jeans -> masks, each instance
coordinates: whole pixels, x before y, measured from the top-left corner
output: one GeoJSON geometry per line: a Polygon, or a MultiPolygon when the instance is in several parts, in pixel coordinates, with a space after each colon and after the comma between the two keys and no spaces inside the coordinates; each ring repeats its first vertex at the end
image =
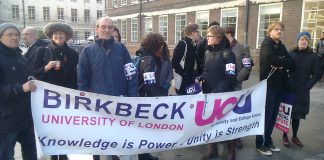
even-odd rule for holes
{"type": "Polygon", "coordinates": [[[281,91],[268,90],[267,92],[265,108],[265,118],[264,135],[257,135],[256,138],[256,148],[261,148],[261,146],[268,146],[273,145],[273,142],[271,137],[274,126],[276,122],[276,118],[278,114],[279,110],[279,106],[282,100],[283,100],[284,93],[285,92],[281,91]]]}
{"type": "Polygon", "coordinates": [[[4,133],[0,133],[0,160],[14,160],[14,149],[17,141],[21,144],[21,149],[23,160],[37,160],[37,155],[35,137],[33,127],[28,129],[17,132],[4,133]]]}

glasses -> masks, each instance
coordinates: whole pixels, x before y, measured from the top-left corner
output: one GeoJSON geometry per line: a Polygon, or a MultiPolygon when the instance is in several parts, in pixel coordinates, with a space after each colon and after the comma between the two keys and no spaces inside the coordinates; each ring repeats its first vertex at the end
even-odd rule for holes
{"type": "Polygon", "coordinates": [[[281,31],[281,32],[285,30],[281,28],[275,28],[272,30],[278,31],[276,32],[281,31]]]}
{"type": "Polygon", "coordinates": [[[114,27],[112,26],[108,26],[103,25],[99,26],[100,29],[105,30],[109,29],[110,30],[114,29],[114,27]]]}

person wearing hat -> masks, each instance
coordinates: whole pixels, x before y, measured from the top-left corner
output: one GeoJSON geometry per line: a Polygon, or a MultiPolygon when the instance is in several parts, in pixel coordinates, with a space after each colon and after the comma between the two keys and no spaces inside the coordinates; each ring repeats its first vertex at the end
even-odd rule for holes
{"type": "MultiPolygon", "coordinates": [[[[77,75],[78,53],[69,47],[66,42],[71,38],[73,34],[73,30],[68,24],[64,23],[54,22],[55,23],[50,23],[45,26],[44,31],[45,35],[52,41],[46,46],[39,47],[36,52],[35,60],[33,65],[33,69],[37,79],[56,85],[65,87],[73,89],[77,89],[77,75]]],[[[66,155],[60,155],[59,160],[67,160],[66,155]]],[[[59,156],[51,156],[51,160],[57,160],[59,156]]]]}
{"type": "MultiPolygon", "coordinates": [[[[298,131],[300,123],[300,119],[305,119],[307,114],[309,113],[310,101],[310,90],[320,78],[321,76],[320,64],[318,56],[314,54],[312,48],[308,46],[310,45],[311,36],[309,32],[302,31],[298,34],[297,39],[297,46],[291,50],[289,54],[292,58],[295,64],[295,69],[291,70],[290,73],[289,82],[294,98],[291,117],[292,127],[292,137],[291,141],[299,147],[303,147],[303,144],[297,136],[298,131]]],[[[287,133],[283,133],[283,145],[290,148],[290,144],[287,133]]]]}
{"type": "Polygon", "coordinates": [[[35,160],[37,159],[35,138],[31,111],[30,92],[35,90],[36,86],[30,81],[28,81],[28,77],[32,75],[32,71],[28,62],[21,54],[21,50],[18,46],[20,38],[20,33],[18,28],[14,24],[8,23],[2,23],[0,26],[0,160],[9,160],[14,159],[14,150],[16,142],[20,142],[21,146],[23,160],[35,160]]]}

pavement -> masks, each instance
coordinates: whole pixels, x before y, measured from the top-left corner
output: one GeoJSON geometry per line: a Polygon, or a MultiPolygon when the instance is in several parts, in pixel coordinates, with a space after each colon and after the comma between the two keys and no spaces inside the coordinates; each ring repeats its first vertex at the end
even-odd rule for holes
{"type": "MultiPolygon", "coordinates": [[[[295,145],[293,143],[290,148],[286,148],[282,143],[282,132],[276,129],[275,128],[272,136],[274,143],[277,147],[281,148],[281,151],[270,156],[266,156],[262,155],[256,151],[255,146],[255,136],[249,136],[240,139],[243,141],[243,149],[236,151],[236,160],[324,160],[324,91],[324,81],[319,81],[311,91],[311,97],[310,112],[306,119],[307,120],[301,120],[300,127],[298,133],[299,139],[303,142],[304,146],[302,149],[295,145]]],[[[200,160],[203,155],[207,153],[207,145],[203,145],[194,147],[155,153],[151,155],[158,156],[160,160],[200,160]]],[[[243,87],[246,88],[253,85],[258,83],[258,72],[254,71],[250,74],[250,79],[243,84],[243,87]]],[[[219,152],[220,156],[210,160],[219,160],[226,159],[226,145],[222,144],[219,144],[219,152]]],[[[16,149],[15,160],[22,160],[21,156],[20,147],[17,143],[16,149]]],[[[49,157],[44,157],[39,160],[49,160],[49,157]]],[[[289,136],[291,139],[291,132],[289,136]]]]}

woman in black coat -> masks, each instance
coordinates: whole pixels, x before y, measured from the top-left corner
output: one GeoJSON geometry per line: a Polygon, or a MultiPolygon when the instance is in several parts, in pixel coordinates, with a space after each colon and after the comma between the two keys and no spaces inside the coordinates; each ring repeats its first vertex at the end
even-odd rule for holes
{"type": "MultiPolygon", "coordinates": [[[[68,25],[64,23],[50,23],[44,27],[44,32],[47,37],[51,39],[51,43],[44,47],[37,48],[35,60],[33,64],[33,70],[37,79],[56,85],[65,87],[73,89],[77,89],[77,70],[78,56],[77,52],[69,47],[66,42],[71,38],[73,33],[72,28],[68,25]]],[[[52,155],[50,160],[66,160],[68,159],[66,155],[52,155]]]]}
{"type": "MultiPolygon", "coordinates": [[[[290,53],[290,55],[295,63],[296,64],[295,69],[290,72],[289,83],[291,87],[292,91],[294,95],[294,99],[292,111],[292,129],[293,133],[292,142],[298,146],[303,147],[302,143],[297,136],[297,134],[300,122],[300,119],[305,119],[307,114],[309,113],[310,97],[310,90],[320,78],[321,76],[320,64],[319,57],[313,53],[312,49],[308,46],[311,39],[310,33],[306,32],[300,32],[297,37],[298,42],[298,46],[293,49],[290,53]]],[[[283,135],[283,143],[286,147],[290,147],[290,143],[288,139],[288,136],[285,132],[283,135]]]]}

